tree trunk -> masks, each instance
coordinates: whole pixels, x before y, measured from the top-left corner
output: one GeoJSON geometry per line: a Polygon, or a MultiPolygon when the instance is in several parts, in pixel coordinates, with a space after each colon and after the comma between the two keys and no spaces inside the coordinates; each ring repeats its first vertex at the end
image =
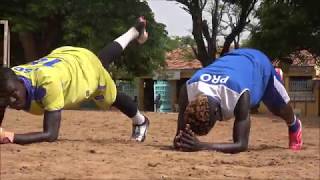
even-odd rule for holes
{"type": "Polygon", "coordinates": [[[197,13],[192,15],[193,23],[193,31],[192,33],[195,39],[197,46],[197,57],[200,61],[203,66],[210,64],[210,59],[208,56],[203,38],[202,29],[202,13],[201,11],[197,12],[197,13]]]}
{"type": "Polygon", "coordinates": [[[46,55],[53,49],[51,49],[55,44],[60,37],[61,33],[60,32],[61,28],[61,24],[62,20],[60,18],[56,17],[49,17],[47,21],[47,26],[41,38],[41,44],[42,45],[38,46],[39,53],[38,53],[41,57],[46,55]]]}
{"type": "Polygon", "coordinates": [[[201,63],[204,67],[205,66],[211,63],[211,61],[207,51],[206,48],[203,37],[203,29],[202,12],[207,2],[206,0],[202,1],[194,0],[175,0],[178,2],[188,7],[185,9],[192,17],[193,25],[193,29],[192,33],[194,37],[197,47],[197,49],[193,49],[197,58],[201,63]]]}
{"type": "MultiPolygon", "coordinates": [[[[212,1],[215,7],[211,10],[212,22],[212,29],[210,35],[207,22],[202,20],[202,13],[204,10],[208,0],[174,0],[186,6],[182,8],[187,11],[192,17],[193,25],[193,29],[192,33],[194,37],[197,46],[197,50],[193,49],[198,60],[200,60],[203,66],[206,66],[216,59],[216,55],[218,50],[217,45],[217,37],[219,33],[220,29],[219,28],[221,20],[223,16],[223,12],[225,5],[228,5],[228,3],[235,4],[237,1],[224,1],[216,0],[212,1]],[[207,48],[204,40],[205,39],[207,43],[207,48]]],[[[255,4],[256,4],[257,0],[240,0],[238,5],[241,9],[241,13],[238,18],[239,20],[236,26],[232,30],[230,34],[225,38],[225,42],[221,54],[228,52],[230,47],[231,43],[235,41],[238,48],[239,44],[239,40],[237,43],[234,39],[241,33],[248,22],[246,21],[248,16],[253,9],[255,4]]]]}
{"type": "Polygon", "coordinates": [[[241,12],[239,18],[239,20],[235,27],[233,28],[231,32],[225,39],[225,40],[221,54],[222,55],[230,50],[230,46],[233,41],[235,40],[236,36],[240,36],[239,35],[243,30],[247,24],[247,19],[249,15],[253,9],[255,4],[256,4],[257,0],[253,0],[251,1],[242,1],[240,6],[241,8],[241,12]]]}
{"type": "Polygon", "coordinates": [[[37,51],[35,43],[34,35],[30,32],[19,32],[19,38],[22,45],[24,51],[24,55],[25,59],[24,62],[29,62],[37,59],[38,57],[37,51]]]}

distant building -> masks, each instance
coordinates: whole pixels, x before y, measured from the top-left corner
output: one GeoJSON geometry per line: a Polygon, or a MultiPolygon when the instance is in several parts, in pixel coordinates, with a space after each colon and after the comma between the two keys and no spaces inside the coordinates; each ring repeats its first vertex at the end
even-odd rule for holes
{"type": "Polygon", "coordinates": [[[160,111],[178,111],[178,96],[180,88],[193,74],[194,72],[202,67],[200,61],[196,59],[186,60],[185,55],[185,50],[177,49],[167,53],[165,63],[166,61],[166,65],[164,68],[157,71],[151,76],[147,76],[141,77],[138,85],[139,89],[138,91],[139,101],[138,106],[142,109],[148,111],[154,111],[154,100],[156,96],[156,91],[165,91],[165,93],[161,95],[161,98],[164,99],[161,106],[160,111]]]}
{"type": "MultiPolygon", "coordinates": [[[[291,99],[291,105],[293,106],[296,113],[302,116],[320,116],[320,108],[319,104],[320,100],[319,73],[319,66],[316,65],[316,60],[320,61],[320,56],[314,56],[306,50],[302,50],[292,54],[287,58],[289,59],[288,63],[282,63],[278,60],[276,60],[272,63],[277,67],[281,67],[283,71],[283,76],[285,87],[287,90],[291,99]]],[[[262,109],[266,108],[262,106],[262,109]]]]}

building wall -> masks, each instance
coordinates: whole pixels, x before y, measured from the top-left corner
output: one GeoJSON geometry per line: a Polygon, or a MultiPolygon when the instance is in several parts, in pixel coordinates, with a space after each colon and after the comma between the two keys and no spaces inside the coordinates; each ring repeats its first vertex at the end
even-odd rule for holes
{"type": "MultiPolygon", "coordinates": [[[[319,101],[320,103],[320,91],[318,83],[314,82],[312,92],[312,96],[314,97],[311,101],[309,100],[302,100],[304,99],[303,98],[307,99],[308,99],[312,98],[308,96],[304,97],[301,99],[299,100],[295,100],[294,97],[290,97],[291,99],[291,105],[294,109],[295,113],[301,116],[319,116],[320,112],[319,101]]],[[[313,66],[304,67],[298,66],[294,67],[291,67],[284,75],[284,81],[285,87],[289,94],[293,94],[291,93],[289,88],[290,82],[290,78],[293,77],[315,77],[315,71],[313,66]]],[[[262,103],[259,109],[260,112],[264,112],[268,111],[266,107],[262,103]]],[[[298,93],[300,92],[295,92],[298,93]]]]}
{"type": "MultiPolygon", "coordinates": [[[[319,116],[320,112],[320,108],[319,104],[320,100],[320,92],[319,85],[314,85],[313,92],[314,100],[306,102],[307,101],[292,101],[291,104],[293,108],[294,106],[294,111],[298,114],[302,116],[319,116]]],[[[294,68],[290,68],[288,72],[284,74],[284,80],[285,88],[289,91],[290,77],[303,76],[310,76],[315,77],[315,71],[313,67],[296,67],[294,68]]],[[[146,79],[152,79],[152,77],[142,77],[138,82],[138,103],[139,109],[144,110],[145,105],[144,104],[144,100],[146,92],[145,91],[145,83],[144,83],[146,79]]],[[[172,111],[177,110],[178,98],[178,93],[179,89],[177,86],[179,80],[169,80],[171,91],[172,107],[172,111]]],[[[189,79],[193,75],[196,70],[180,70],[180,79],[184,78],[189,79]]],[[[267,108],[261,103],[259,110],[259,112],[268,112],[267,108]]]]}
{"type": "Polygon", "coordinates": [[[171,104],[171,108],[173,112],[174,110],[174,113],[177,109],[177,103],[178,105],[177,101],[178,97],[176,96],[177,86],[177,81],[175,80],[171,80],[170,82],[169,80],[170,88],[171,104]]]}
{"type": "MultiPolygon", "coordinates": [[[[168,80],[170,85],[171,103],[172,108],[170,108],[174,111],[178,110],[178,106],[177,108],[178,102],[178,91],[179,93],[178,82],[182,79],[188,79],[193,75],[196,70],[197,69],[185,69],[181,70],[176,70],[180,72],[180,79],[170,80],[168,80]]],[[[145,92],[148,91],[145,86],[146,84],[144,83],[148,80],[149,81],[155,77],[147,76],[145,76],[138,79],[137,83],[138,91],[137,89],[138,95],[138,106],[140,110],[146,110],[145,107],[146,106],[145,103],[146,94],[149,94],[154,92],[145,92]]],[[[169,70],[172,71],[174,70],[169,70]]]]}

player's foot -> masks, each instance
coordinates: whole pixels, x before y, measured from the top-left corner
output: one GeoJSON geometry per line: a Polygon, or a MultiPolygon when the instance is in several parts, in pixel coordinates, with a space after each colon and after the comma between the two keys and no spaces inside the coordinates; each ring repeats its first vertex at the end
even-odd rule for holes
{"type": "Polygon", "coordinates": [[[297,120],[300,125],[299,128],[296,132],[292,133],[294,132],[289,132],[289,148],[293,150],[301,150],[303,142],[302,139],[302,124],[300,120],[298,118],[297,120]]]}
{"type": "Polygon", "coordinates": [[[146,31],[146,23],[147,23],[146,19],[142,16],[140,16],[137,21],[136,25],[134,26],[137,31],[139,32],[139,37],[138,35],[137,41],[139,44],[143,44],[148,38],[148,33],[146,31]]]}
{"type": "Polygon", "coordinates": [[[139,142],[143,142],[145,140],[148,129],[150,123],[147,117],[143,116],[145,117],[145,122],[140,125],[133,124],[132,131],[132,136],[131,138],[139,142]]]}

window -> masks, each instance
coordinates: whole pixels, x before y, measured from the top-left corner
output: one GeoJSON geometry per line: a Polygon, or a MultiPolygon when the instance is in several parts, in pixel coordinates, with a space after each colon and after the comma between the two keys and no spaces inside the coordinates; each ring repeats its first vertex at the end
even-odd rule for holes
{"type": "Polygon", "coordinates": [[[306,76],[307,77],[290,77],[289,87],[289,91],[312,91],[312,85],[313,83],[311,75],[310,77],[306,76]]]}
{"type": "Polygon", "coordinates": [[[314,95],[313,94],[313,84],[312,77],[310,76],[304,76],[300,77],[290,77],[289,86],[289,95],[292,101],[314,101],[315,99],[314,95]]]}

